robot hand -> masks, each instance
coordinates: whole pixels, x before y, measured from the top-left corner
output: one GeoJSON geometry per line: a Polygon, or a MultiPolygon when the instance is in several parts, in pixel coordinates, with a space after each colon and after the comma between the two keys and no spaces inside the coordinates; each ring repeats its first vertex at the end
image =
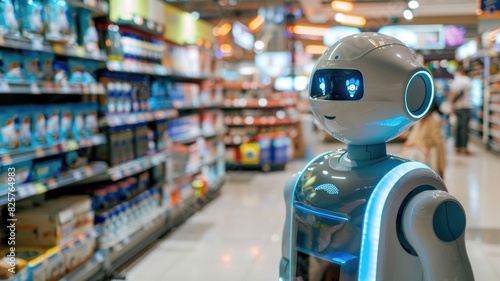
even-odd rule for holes
{"type": "Polygon", "coordinates": [[[423,192],[415,196],[408,204],[405,209],[404,216],[404,233],[409,242],[417,253],[423,268],[425,281],[443,281],[447,280],[462,281],[473,281],[474,279],[470,263],[466,253],[464,237],[465,223],[465,214],[462,207],[458,201],[447,192],[434,190],[423,192]]]}

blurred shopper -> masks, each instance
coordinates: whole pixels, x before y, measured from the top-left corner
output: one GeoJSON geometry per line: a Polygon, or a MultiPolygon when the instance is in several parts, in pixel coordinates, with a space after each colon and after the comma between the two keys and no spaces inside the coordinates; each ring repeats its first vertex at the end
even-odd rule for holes
{"type": "Polygon", "coordinates": [[[451,105],[451,116],[455,115],[456,120],[454,136],[455,146],[455,152],[470,155],[471,153],[467,148],[469,137],[469,124],[472,114],[472,110],[473,106],[470,100],[471,79],[467,75],[462,65],[459,65],[456,71],[454,79],[450,86],[450,95],[449,97],[451,105]]]}
{"type": "Polygon", "coordinates": [[[403,156],[426,164],[432,168],[443,179],[446,166],[446,153],[445,142],[442,131],[441,120],[441,114],[436,98],[427,115],[414,125],[410,134],[403,146],[402,152],[403,156]]]}

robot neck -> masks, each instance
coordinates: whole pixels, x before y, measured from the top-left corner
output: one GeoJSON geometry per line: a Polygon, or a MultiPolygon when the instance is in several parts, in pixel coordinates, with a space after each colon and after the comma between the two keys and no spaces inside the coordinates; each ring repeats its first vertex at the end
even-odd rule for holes
{"type": "Polygon", "coordinates": [[[380,144],[368,145],[352,145],[348,144],[347,149],[347,157],[352,161],[369,161],[379,159],[387,156],[386,150],[386,146],[385,142],[380,144]]]}

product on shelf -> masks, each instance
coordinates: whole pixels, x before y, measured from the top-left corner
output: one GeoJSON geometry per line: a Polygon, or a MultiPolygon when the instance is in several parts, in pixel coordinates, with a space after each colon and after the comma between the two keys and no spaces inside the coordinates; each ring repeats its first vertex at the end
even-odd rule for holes
{"type": "Polygon", "coordinates": [[[35,81],[38,79],[39,75],[39,59],[40,57],[38,53],[33,51],[23,51],[22,54],[23,60],[24,74],[25,72],[24,80],[29,81],[35,81]]]}
{"type": "Polygon", "coordinates": [[[19,10],[19,15],[22,31],[22,35],[28,38],[34,38],[43,36],[44,30],[44,23],[43,14],[44,14],[42,1],[38,0],[18,0],[19,10]]]}
{"type": "Polygon", "coordinates": [[[1,133],[0,144],[3,151],[7,151],[20,148],[19,131],[19,116],[15,108],[3,107],[5,108],[0,109],[0,124],[1,128],[0,129],[1,133]]]}
{"type": "Polygon", "coordinates": [[[13,3],[13,1],[9,0],[3,0],[5,1],[0,1],[0,33],[3,34],[12,34],[14,35],[19,33],[19,25],[18,21],[16,17],[16,12],[13,3]]]}
{"type": "Polygon", "coordinates": [[[74,237],[81,234],[85,234],[93,230],[93,214],[91,208],[91,199],[87,196],[66,196],[60,198],[48,201],[44,204],[38,207],[27,209],[18,209],[16,215],[18,220],[17,225],[16,241],[19,245],[42,246],[49,246],[47,247],[67,245],[74,237]]]}
{"type": "MultiPolygon", "coordinates": [[[[151,87],[148,82],[149,78],[147,76],[137,75],[117,74],[106,72],[100,78],[100,82],[106,85],[108,91],[106,96],[100,96],[99,105],[99,110],[102,115],[108,115],[120,113],[143,112],[150,111],[150,104],[151,87]]],[[[156,108],[151,110],[156,110],[156,108]]]]}
{"type": "Polygon", "coordinates": [[[97,63],[94,61],[85,60],[81,59],[68,59],[69,73],[69,77],[68,82],[73,83],[79,83],[84,84],[95,83],[96,81],[92,74],[97,68],[97,63]]]}
{"type": "Polygon", "coordinates": [[[38,77],[42,80],[53,81],[54,79],[54,69],[53,65],[54,59],[54,54],[50,53],[42,52],[39,53],[40,71],[39,70],[40,77],[38,77]]]}
{"type": "Polygon", "coordinates": [[[32,175],[32,171],[33,161],[23,161],[7,166],[0,166],[0,194],[7,194],[9,187],[9,172],[13,172],[8,168],[15,168],[15,182],[16,186],[24,184],[31,181],[32,175]]]}
{"type": "Polygon", "coordinates": [[[92,12],[88,10],[82,9],[78,9],[79,21],[79,44],[83,46],[86,51],[91,54],[99,54],[99,44],[98,46],[99,36],[94,21],[92,17],[92,12]]]}
{"type": "Polygon", "coordinates": [[[12,51],[2,50],[1,54],[2,56],[3,69],[2,69],[5,80],[10,81],[19,81],[25,78],[25,73],[22,68],[23,60],[22,56],[18,53],[12,51]]]}
{"type": "Polygon", "coordinates": [[[52,157],[48,159],[40,160],[35,161],[33,165],[32,176],[31,181],[39,181],[59,176],[61,174],[63,165],[61,157],[52,157]]]}
{"type": "Polygon", "coordinates": [[[45,38],[52,41],[67,41],[70,39],[71,31],[71,25],[75,24],[72,22],[75,18],[68,16],[68,6],[66,0],[48,0],[44,2],[45,6],[44,13],[45,11],[44,17],[46,29],[45,38]]]}
{"type": "Polygon", "coordinates": [[[59,141],[60,137],[60,107],[55,105],[45,106],[46,124],[46,128],[48,136],[47,138],[50,144],[51,143],[59,141]]]}
{"type": "Polygon", "coordinates": [[[184,117],[173,120],[169,123],[169,134],[171,139],[175,141],[176,140],[180,140],[187,139],[195,137],[200,136],[201,132],[200,116],[196,114],[184,117]]]}
{"type": "Polygon", "coordinates": [[[123,52],[123,48],[121,44],[121,36],[119,32],[119,26],[112,24],[98,24],[98,28],[100,31],[100,36],[101,46],[105,46],[106,51],[108,60],[113,61],[123,61],[124,56],[123,52]]]}

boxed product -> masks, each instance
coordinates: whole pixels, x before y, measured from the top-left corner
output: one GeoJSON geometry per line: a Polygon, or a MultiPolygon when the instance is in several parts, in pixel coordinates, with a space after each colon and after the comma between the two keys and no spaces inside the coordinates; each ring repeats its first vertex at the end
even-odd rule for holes
{"type": "Polygon", "coordinates": [[[60,106],[61,110],[61,119],[60,126],[61,137],[65,139],[71,139],[75,137],[74,128],[74,124],[73,126],[74,120],[73,113],[74,111],[72,105],[68,104],[60,106]]]}
{"type": "Polygon", "coordinates": [[[250,143],[245,143],[240,145],[241,163],[242,164],[259,164],[260,158],[260,151],[259,144],[254,142],[250,143]]]}
{"type": "Polygon", "coordinates": [[[61,158],[57,157],[56,158],[52,158],[43,160],[38,162],[33,163],[32,177],[32,181],[47,180],[45,179],[56,177],[60,175],[62,170],[62,162],[61,158]]]}
{"type": "Polygon", "coordinates": [[[88,164],[88,160],[92,149],[90,148],[84,148],[74,151],[70,151],[63,154],[63,170],[80,168],[88,164]]]}
{"type": "Polygon", "coordinates": [[[71,246],[63,247],[62,251],[64,260],[63,265],[64,263],[64,269],[68,272],[74,269],[84,262],[90,258],[93,253],[95,248],[96,242],[94,235],[89,234],[89,235],[77,237],[73,242],[71,246]]]}
{"type": "Polygon", "coordinates": [[[64,82],[68,80],[68,66],[66,62],[58,61],[53,61],[54,76],[53,77],[54,82],[59,83],[60,83],[64,82]]]}
{"type": "Polygon", "coordinates": [[[46,123],[47,139],[49,143],[53,143],[58,141],[60,138],[60,107],[55,105],[49,105],[44,107],[45,109],[46,123]]]}
{"type": "Polygon", "coordinates": [[[16,17],[16,12],[12,0],[4,0],[0,2],[0,34],[18,34],[19,32],[19,25],[18,21],[16,17]]]}
{"type": "Polygon", "coordinates": [[[0,166],[0,194],[7,194],[9,187],[8,182],[9,174],[12,170],[9,171],[9,168],[15,168],[15,180],[16,186],[26,183],[31,181],[32,173],[32,161],[21,161],[23,162],[18,162],[8,166],[0,166]]]}
{"type": "Polygon", "coordinates": [[[168,146],[169,135],[168,134],[168,125],[167,120],[160,120],[156,121],[156,128],[155,132],[157,148],[160,151],[166,150],[168,146]]]}
{"type": "Polygon", "coordinates": [[[72,208],[65,205],[59,206],[53,204],[49,205],[44,205],[35,208],[23,210],[18,210],[16,216],[18,220],[17,225],[16,242],[24,245],[47,246],[62,245],[69,241],[74,228],[74,224],[72,219],[73,215],[72,208]]]}
{"type": "Polygon", "coordinates": [[[35,141],[37,145],[43,145],[47,144],[48,141],[47,136],[48,138],[47,131],[47,119],[46,117],[44,108],[41,106],[32,106],[31,109],[33,121],[34,129],[33,128],[35,141]]]}
{"type": "Polygon", "coordinates": [[[70,73],[68,81],[72,83],[80,83],[84,84],[95,83],[96,81],[92,74],[97,68],[97,63],[94,61],[85,60],[77,59],[68,59],[69,74],[70,73]]]}
{"type": "Polygon", "coordinates": [[[20,15],[20,20],[22,28],[22,35],[29,38],[38,37],[42,36],[44,31],[43,8],[42,1],[38,0],[18,0],[18,3],[20,15]]]}
{"type": "Polygon", "coordinates": [[[54,54],[52,53],[40,52],[39,54],[40,70],[39,75],[40,73],[40,79],[50,81],[54,80],[54,69],[53,65],[54,59],[54,54]]]}
{"type": "Polygon", "coordinates": [[[24,74],[25,72],[24,78],[25,80],[30,81],[35,81],[38,79],[39,73],[39,56],[37,52],[31,51],[23,51],[22,54],[23,60],[24,74]]]}
{"type": "Polygon", "coordinates": [[[0,146],[3,152],[6,152],[14,149],[18,149],[20,147],[19,132],[19,122],[20,122],[18,113],[16,109],[11,107],[2,107],[0,110],[0,146]]]}
{"type": "Polygon", "coordinates": [[[80,103],[76,103],[78,104],[73,104],[71,105],[73,113],[74,118],[73,125],[73,133],[74,131],[75,138],[79,139],[81,138],[85,138],[87,135],[85,128],[85,119],[86,109],[84,105],[80,103]]]}
{"type": "Polygon", "coordinates": [[[4,50],[2,52],[2,58],[4,78],[9,81],[18,81],[24,79],[25,76],[22,67],[23,63],[23,59],[20,53],[4,50]]]}
{"type": "Polygon", "coordinates": [[[48,0],[44,1],[45,7],[44,11],[45,11],[44,19],[46,28],[45,36],[47,40],[53,40],[58,41],[67,40],[70,34],[71,30],[70,21],[72,18],[68,17],[68,6],[66,0],[48,0]]]}
{"type": "Polygon", "coordinates": [[[36,146],[34,142],[34,133],[33,135],[32,130],[34,127],[34,121],[32,117],[32,112],[31,107],[26,107],[22,109],[24,110],[18,109],[19,115],[19,139],[21,147],[26,147],[28,148],[36,146]]]}
{"type": "Polygon", "coordinates": [[[79,36],[80,40],[79,44],[83,46],[86,51],[92,54],[99,54],[99,48],[98,44],[99,36],[93,20],[92,13],[91,11],[83,9],[78,10],[79,16],[79,36]]]}
{"type": "Polygon", "coordinates": [[[87,102],[82,104],[84,108],[85,112],[85,130],[87,135],[91,135],[99,133],[98,126],[97,103],[93,102],[87,102]]]}

